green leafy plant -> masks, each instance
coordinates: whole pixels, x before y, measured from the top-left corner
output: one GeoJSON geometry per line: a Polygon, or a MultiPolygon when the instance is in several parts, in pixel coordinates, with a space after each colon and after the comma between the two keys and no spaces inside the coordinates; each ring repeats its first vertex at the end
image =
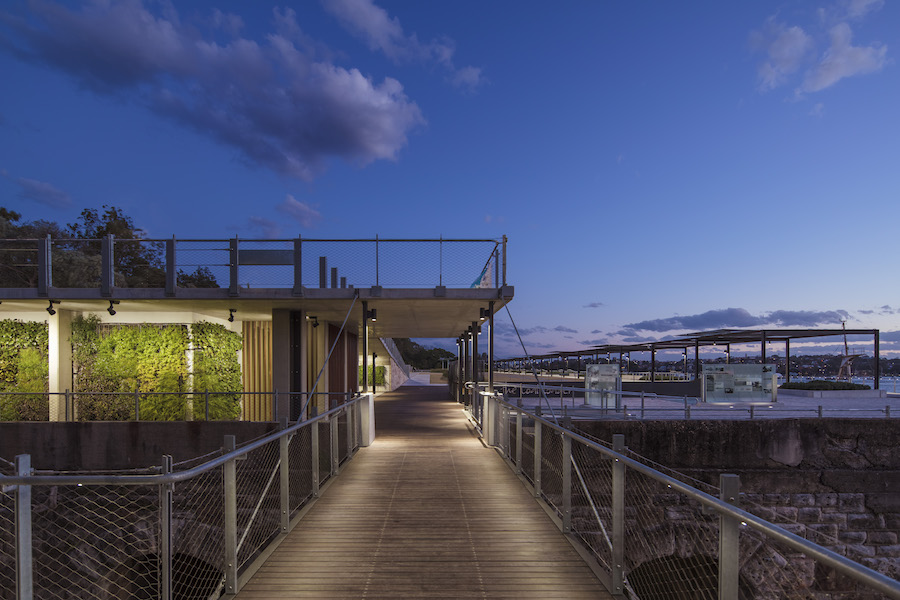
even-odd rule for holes
{"type": "Polygon", "coordinates": [[[195,420],[205,418],[207,407],[207,397],[205,392],[209,389],[209,420],[234,420],[240,416],[240,394],[220,392],[233,392],[242,390],[241,368],[237,358],[242,346],[242,339],[240,335],[230,331],[221,325],[205,322],[198,322],[191,327],[194,348],[193,373],[193,386],[194,392],[193,411],[195,420]]]}
{"type": "MultiPolygon", "coordinates": [[[[386,370],[386,366],[380,366],[375,368],[375,378],[374,385],[385,385],[386,370]]],[[[373,385],[372,374],[372,366],[368,366],[367,370],[368,374],[367,380],[369,385],[373,385]]],[[[361,365],[358,372],[360,384],[363,380],[363,367],[361,365]]]]}
{"type": "Polygon", "coordinates": [[[47,420],[49,415],[48,399],[46,393],[48,389],[48,370],[47,366],[48,346],[48,325],[42,322],[24,322],[16,320],[1,320],[0,325],[0,392],[34,392],[25,396],[17,395],[3,396],[0,405],[0,420],[47,420]]]}

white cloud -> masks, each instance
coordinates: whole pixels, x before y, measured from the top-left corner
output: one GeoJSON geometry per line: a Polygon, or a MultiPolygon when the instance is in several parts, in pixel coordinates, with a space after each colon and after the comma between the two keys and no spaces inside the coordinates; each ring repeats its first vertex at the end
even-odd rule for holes
{"type": "Polygon", "coordinates": [[[824,116],[825,112],[825,108],[823,103],[816,103],[812,108],[809,113],[810,116],[818,117],[820,118],[824,116]]]}
{"type": "Polygon", "coordinates": [[[407,35],[396,17],[391,17],[385,9],[375,5],[374,0],[323,0],[324,7],[352,34],[363,40],[372,51],[379,51],[396,63],[412,62],[433,63],[441,65],[451,72],[449,80],[455,87],[473,91],[486,81],[480,68],[471,66],[456,68],[453,61],[455,50],[455,43],[448,38],[435,39],[425,43],[419,41],[418,37],[415,33],[407,35]]]}
{"type": "Polygon", "coordinates": [[[321,219],[321,214],[316,210],[305,203],[297,200],[291,195],[287,194],[285,200],[281,204],[276,207],[279,211],[297,221],[302,227],[311,228],[315,226],[321,219]]]}
{"type": "Polygon", "coordinates": [[[818,64],[807,73],[798,91],[810,93],[816,92],[831,86],[844,78],[880,70],[886,63],[886,57],[887,47],[878,43],[865,47],[851,45],[852,32],[848,24],[840,23],[830,30],[831,45],[825,52],[818,64]]]}
{"type": "Polygon", "coordinates": [[[281,225],[271,220],[256,216],[252,216],[248,218],[248,223],[251,229],[260,232],[263,238],[268,239],[274,239],[280,237],[282,229],[281,225]]]}
{"type": "Polygon", "coordinates": [[[813,39],[801,28],[796,26],[787,27],[777,22],[773,19],[769,19],[764,32],[755,34],[756,43],[764,48],[768,58],[758,69],[759,87],[761,91],[766,91],[776,88],[785,82],[791,74],[800,69],[805,59],[813,49],[813,39]]]}
{"type": "MultiPolygon", "coordinates": [[[[222,45],[212,37],[206,40],[197,27],[182,24],[171,6],[164,6],[160,15],[150,10],[159,6],[135,0],[128,2],[95,2],[73,9],[49,1],[30,4],[28,17],[7,21],[10,32],[0,47],[23,59],[39,62],[72,76],[81,85],[101,94],[133,101],[147,109],[239,151],[245,162],[308,181],[323,172],[328,159],[336,157],[362,165],[381,159],[393,160],[406,144],[408,133],[425,122],[417,105],[407,98],[399,82],[389,77],[378,83],[356,69],[340,67],[316,57],[323,54],[304,38],[290,9],[275,13],[276,31],[259,42],[236,36],[222,45]]],[[[204,23],[237,35],[242,24],[236,17],[215,11],[204,23]]]]}
{"type": "Polygon", "coordinates": [[[884,4],[884,0],[846,0],[846,8],[848,17],[853,18],[861,18],[867,15],[867,14],[881,9],[884,4]]]}
{"type": "Polygon", "coordinates": [[[52,208],[69,208],[72,204],[72,199],[68,194],[49,183],[25,178],[18,178],[14,181],[22,188],[19,194],[21,198],[39,203],[52,208]]]}

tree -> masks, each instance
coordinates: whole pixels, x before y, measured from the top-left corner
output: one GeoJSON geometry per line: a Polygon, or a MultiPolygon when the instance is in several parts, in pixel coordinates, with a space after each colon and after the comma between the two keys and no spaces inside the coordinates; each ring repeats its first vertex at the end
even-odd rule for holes
{"type": "MultiPolygon", "coordinates": [[[[55,223],[42,220],[20,223],[22,214],[0,207],[0,280],[1,287],[35,287],[37,283],[37,252],[34,240],[49,236],[55,240],[51,252],[54,287],[99,287],[102,264],[101,239],[113,234],[115,241],[113,256],[115,285],[119,287],[165,287],[164,242],[146,240],[145,231],[135,226],[133,219],[116,206],[103,205],[103,212],[93,209],[84,209],[75,223],[70,223],[64,228],[55,223]]],[[[176,284],[180,287],[220,287],[211,271],[205,267],[199,267],[192,274],[178,270],[176,284]]]]}
{"type": "Polygon", "coordinates": [[[456,358],[455,354],[440,348],[426,348],[419,344],[407,338],[395,338],[394,341],[400,351],[404,361],[415,369],[424,370],[431,370],[441,367],[441,359],[456,358]]]}

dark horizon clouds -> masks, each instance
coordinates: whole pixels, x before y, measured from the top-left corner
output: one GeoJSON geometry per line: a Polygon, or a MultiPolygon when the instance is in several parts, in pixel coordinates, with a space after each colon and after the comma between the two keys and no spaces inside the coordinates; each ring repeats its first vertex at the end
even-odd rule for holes
{"type": "Polygon", "coordinates": [[[268,168],[280,174],[308,181],[325,171],[329,159],[335,158],[363,166],[377,160],[394,160],[407,143],[408,135],[426,122],[418,106],[406,96],[400,82],[388,76],[377,82],[354,68],[346,68],[330,62],[301,31],[292,9],[273,10],[274,30],[262,42],[238,36],[242,18],[215,11],[203,25],[183,21],[170,4],[156,14],[138,0],[122,2],[90,4],[74,10],[52,2],[31,3],[27,14],[0,13],[0,48],[22,60],[45,65],[73,77],[79,85],[99,95],[131,101],[164,118],[237,150],[247,164],[268,168]]]}
{"type": "Polygon", "coordinates": [[[742,308],[727,308],[707,311],[699,314],[657,319],[625,324],[620,334],[633,336],[634,332],[641,331],[664,332],[683,330],[701,331],[726,328],[750,328],[766,326],[811,328],[822,325],[836,325],[850,318],[850,314],[844,310],[820,311],[800,311],[778,310],[766,314],[754,315],[742,308]]]}

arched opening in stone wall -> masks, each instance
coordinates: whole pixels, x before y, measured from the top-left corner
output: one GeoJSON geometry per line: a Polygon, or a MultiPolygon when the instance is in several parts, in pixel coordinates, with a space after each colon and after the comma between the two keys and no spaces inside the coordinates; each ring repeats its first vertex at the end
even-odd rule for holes
{"type": "MultiPolygon", "coordinates": [[[[107,578],[105,597],[111,600],[124,597],[140,600],[156,600],[159,596],[159,557],[155,555],[143,555],[128,559],[110,572],[107,578]]],[[[177,553],[172,558],[172,596],[174,600],[208,600],[224,577],[218,569],[203,561],[189,555],[177,553]]]]}
{"type": "MultiPolygon", "coordinates": [[[[703,598],[716,598],[718,593],[718,558],[703,555],[684,557],[670,555],[645,562],[627,574],[628,583],[641,600],[695,600],[703,598]]],[[[739,580],[739,600],[751,600],[755,595],[751,585],[741,576],[739,580]]]]}

